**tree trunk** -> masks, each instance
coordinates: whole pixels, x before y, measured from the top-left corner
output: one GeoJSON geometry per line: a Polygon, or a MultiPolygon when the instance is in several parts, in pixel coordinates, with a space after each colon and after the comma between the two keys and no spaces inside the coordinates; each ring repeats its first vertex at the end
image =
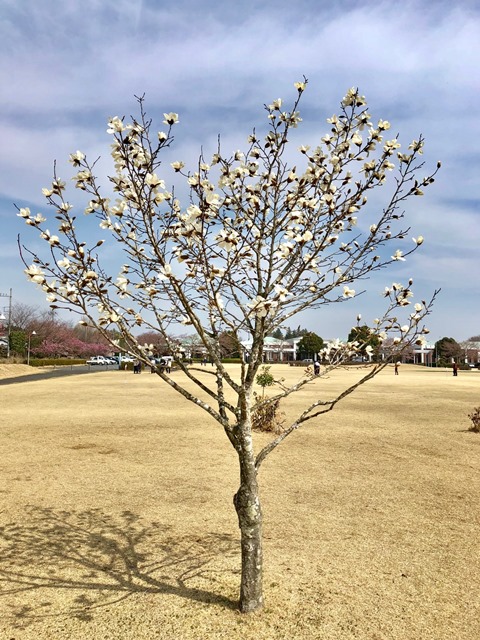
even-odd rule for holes
{"type": "Polygon", "coordinates": [[[251,447],[246,446],[239,454],[241,473],[241,485],[234,497],[234,504],[237,512],[241,534],[241,548],[242,564],[240,598],[239,606],[241,611],[247,613],[260,609],[263,605],[263,596],[262,581],[263,567],[262,544],[262,515],[260,503],[257,476],[251,447]]]}

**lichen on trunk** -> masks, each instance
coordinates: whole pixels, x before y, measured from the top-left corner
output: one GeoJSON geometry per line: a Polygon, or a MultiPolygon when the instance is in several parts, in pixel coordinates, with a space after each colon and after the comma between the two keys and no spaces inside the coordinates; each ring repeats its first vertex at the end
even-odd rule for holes
{"type": "Polygon", "coordinates": [[[241,581],[239,606],[241,611],[247,613],[260,609],[263,605],[263,590],[262,586],[263,570],[262,535],[262,514],[251,432],[251,423],[248,418],[239,428],[239,444],[237,451],[239,457],[240,473],[240,487],[234,497],[234,503],[237,514],[241,536],[241,581]]]}

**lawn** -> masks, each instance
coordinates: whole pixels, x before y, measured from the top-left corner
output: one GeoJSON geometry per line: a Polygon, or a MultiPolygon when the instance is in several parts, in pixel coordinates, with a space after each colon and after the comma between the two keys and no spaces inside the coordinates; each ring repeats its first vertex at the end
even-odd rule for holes
{"type": "MultiPolygon", "coordinates": [[[[149,639],[310,640],[472,640],[480,637],[480,481],[480,435],[469,432],[468,412],[480,404],[480,371],[452,373],[403,365],[397,377],[389,367],[331,412],[296,431],[262,466],[260,477],[264,513],[265,609],[249,617],[236,612],[239,583],[239,533],[232,501],[238,482],[237,457],[222,430],[206,414],[179,396],[153,374],[112,371],[1,386],[0,454],[0,638],[7,640],[128,640],[149,639]]],[[[354,367],[317,380],[282,405],[287,421],[316,396],[329,397],[361,374],[354,367]]],[[[271,371],[293,382],[302,370],[276,364],[271,371]]],[[[270,436],[255,434],[257,447],[270,436]]],[[[3,366],[3,376],[15,370],[3,366]]]]}

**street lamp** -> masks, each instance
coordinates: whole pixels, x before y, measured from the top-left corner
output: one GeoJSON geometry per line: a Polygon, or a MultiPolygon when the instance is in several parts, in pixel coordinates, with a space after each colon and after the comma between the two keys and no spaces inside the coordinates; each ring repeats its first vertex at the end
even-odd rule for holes
{"type": "Polygon", "coordinates": [[[31,337],[35,335],[37,335],[35,330],[34,330],[29,334],[28,338],[27,355],[27,365],[29,365],[30,361],[31,340],[31,337]]]}

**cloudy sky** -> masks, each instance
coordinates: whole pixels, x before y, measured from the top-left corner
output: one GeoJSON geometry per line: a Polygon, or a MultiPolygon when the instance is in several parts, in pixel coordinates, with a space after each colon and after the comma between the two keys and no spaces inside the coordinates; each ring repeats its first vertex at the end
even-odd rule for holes
{"type": "Polygon", "coordinates": [[[222,148],[242,148],[252,128],[265,120],[263,105],[281,97],[288,101],[296,95],[292,84],[306,76],[310,82],[300,110],[304,121],[299,134],[304,144],[315,144],[329,130],[325,120],[334,113],[348,88],[355,86],[366,96],[373,118],[387,119],[406,146],[421,133],[426,137],[425,162],[430,169],[441,159],[442,169],[434,186],[406,206],[413,236],[424,235],[426,244],[408,262],[400,264],[396,271],[376,276],[369,285],[370,294],[331,310],[304,315],[298,322],[326,338],[345,337],[358,311],[367,322],[382,309],[381,289],[394,280],[404,282],[412,275],[416,291],[424,298],[437,287],[443,289],[428,324],[434,341],[445,335],[461,340],[480,333],[480,289],[478,273],[480,250],[479,143],[480,63],[480,6],[476,0],[411,2],[350,0],[265,0],[261,3],[248,0],[41,0],[0,0],[0,69],[2,90],[0,129],[0,293],[7,293],[12,287],[14,301],[47,308],[43,294],[26,281],[17,248],[17,234],[29,245],[37,239],[17,216],[14,205],[30,207],[34,213],[45,210],[41,189],[50,183],[54,159],[61,174],[69,175],[68,154],[79,148],[90,156],[108,157],[110,139],[105,130],[109,116],[135,114],[135,96],[145,94],[148,111],[161,128],[162,112],[179,112],[181,123],[176,129],[175,158],[194,164],[201,147],[213,151],[218,133],[222,138],[222,148]]]}

